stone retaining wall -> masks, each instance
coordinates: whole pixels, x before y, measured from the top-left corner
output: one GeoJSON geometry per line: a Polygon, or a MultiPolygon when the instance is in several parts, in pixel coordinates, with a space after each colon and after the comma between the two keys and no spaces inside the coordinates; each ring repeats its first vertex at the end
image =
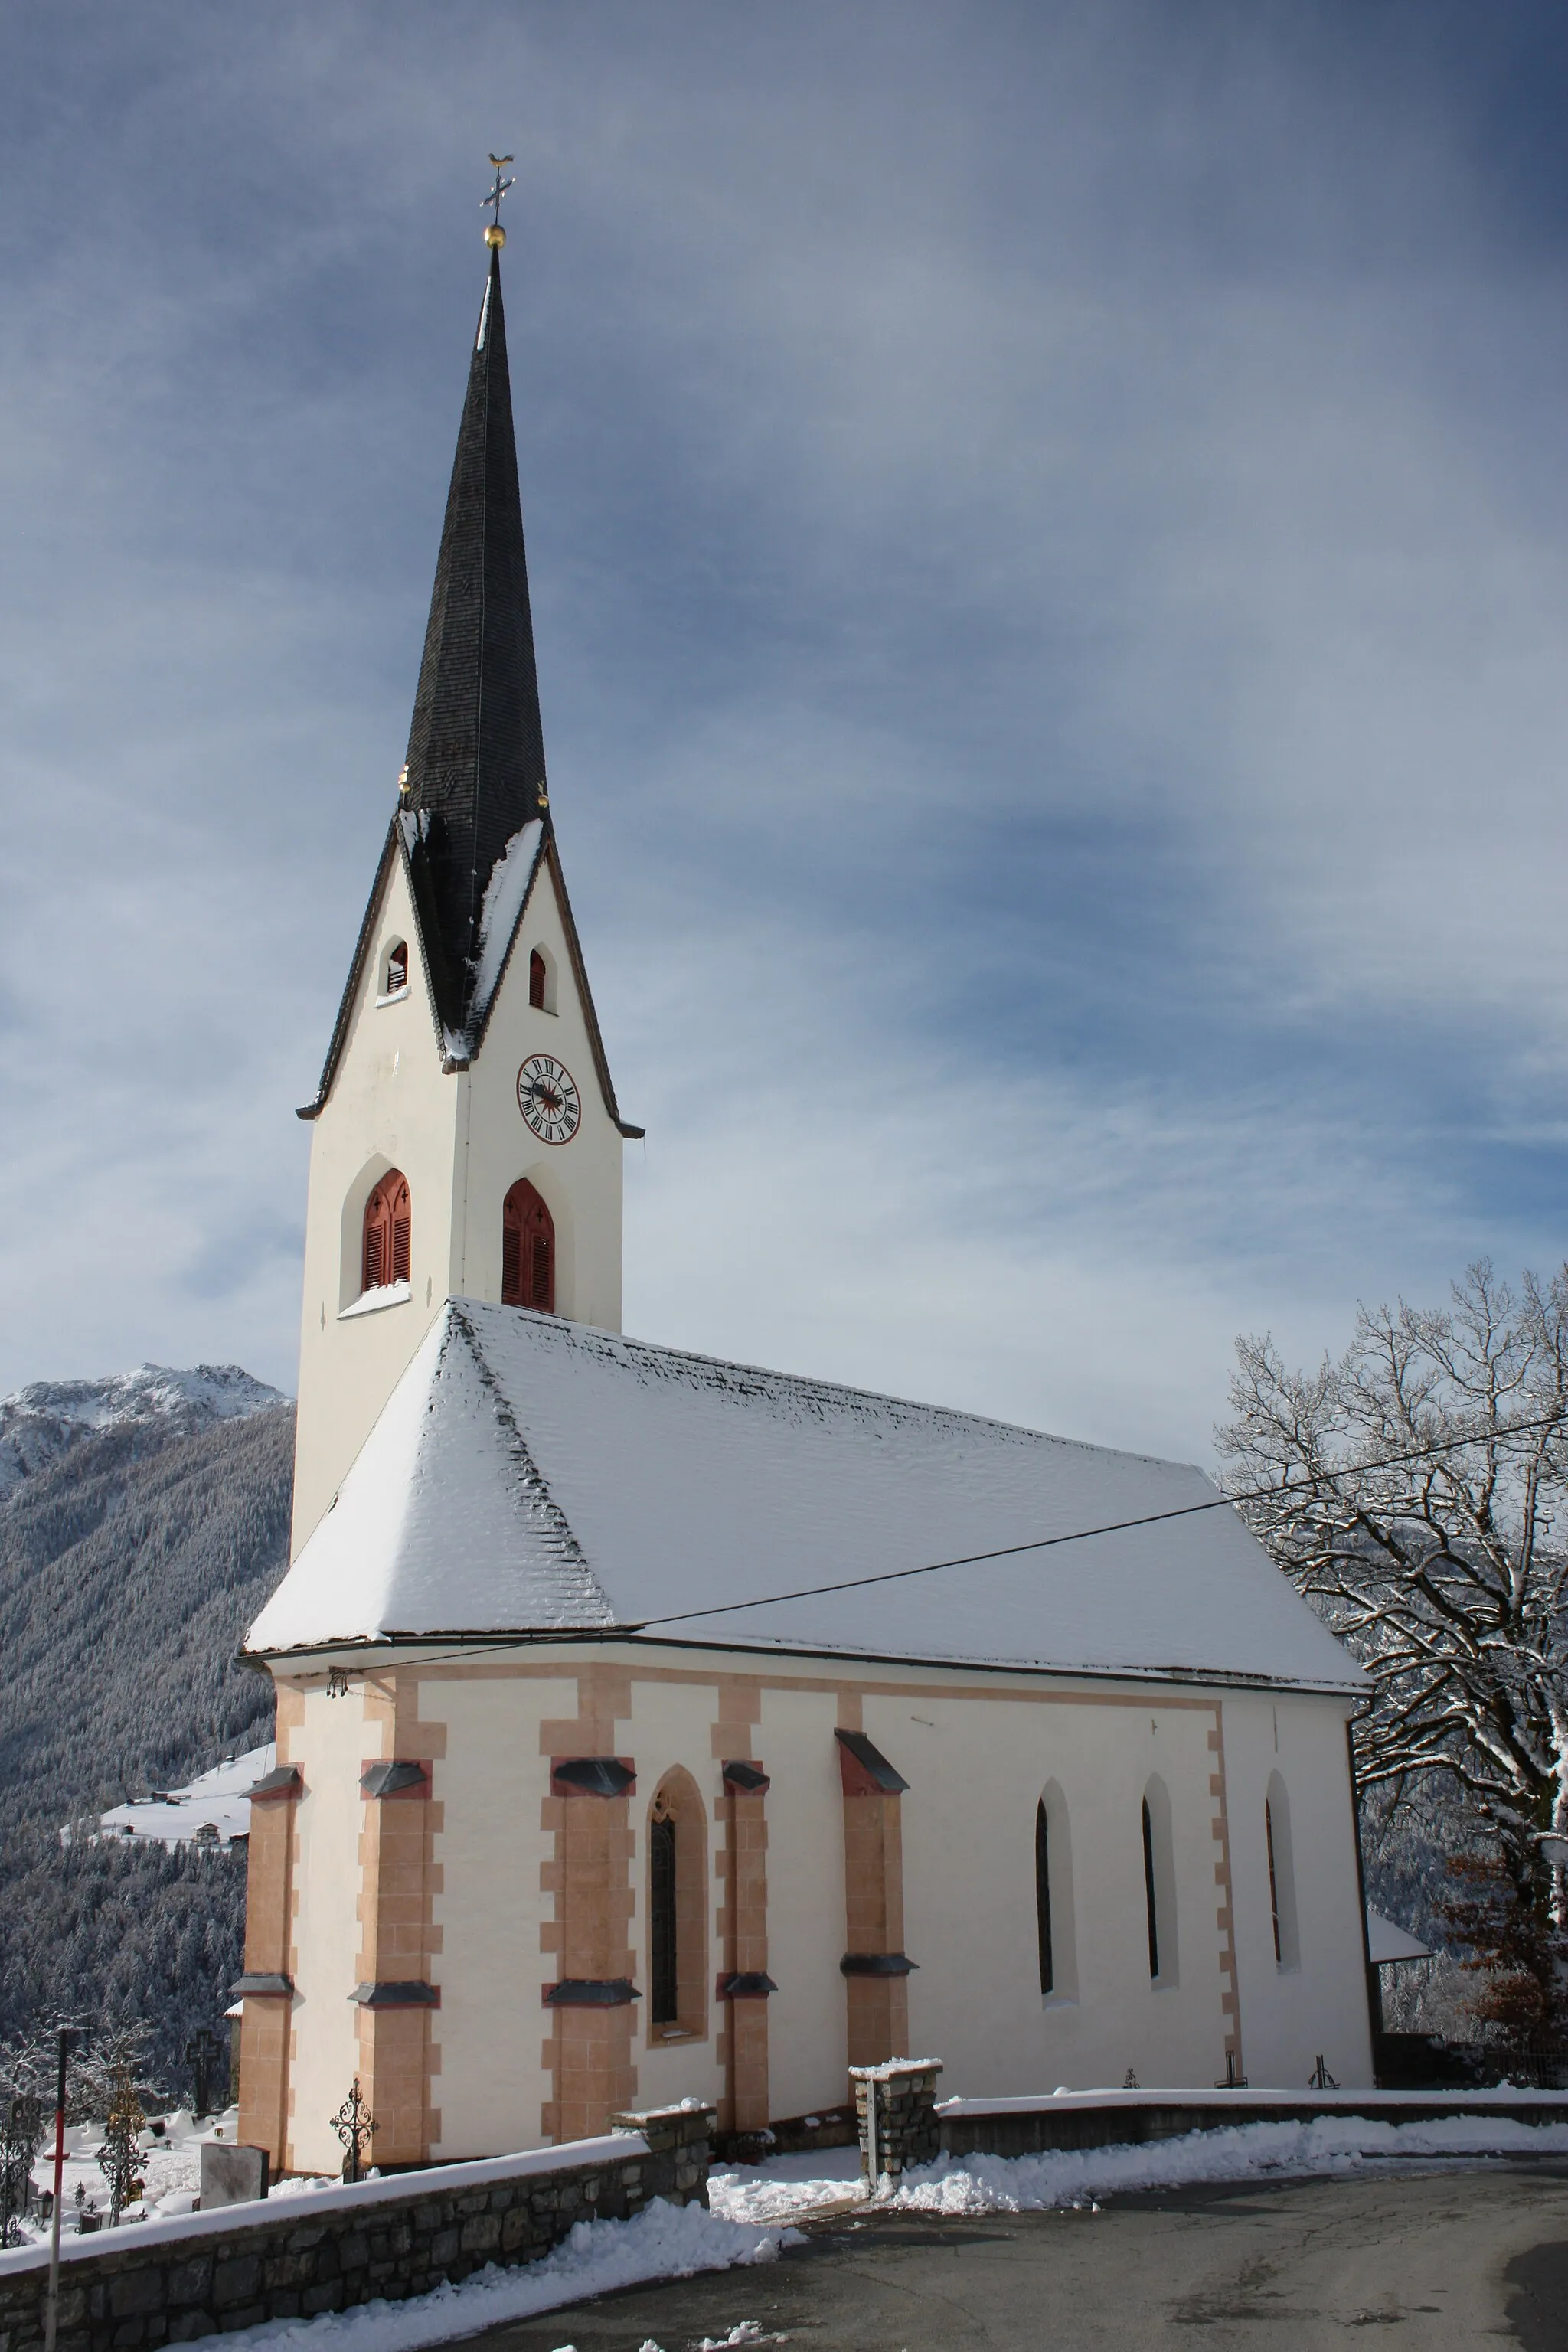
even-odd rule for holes
{"type": "Polygon", "coordinates": [[[1154,2142],[1201,2131],[1341,2116],[1395,2126],[1428,2124],[1443,2118],[1505,2121],[1532,2126],[1568,2126],[1568,2094],[1504,2090],[1417,2094],[1372,2091],[1310,2093],[1240,2089],[1234,2091],[1095,2091],[1014,2099],[936,2099],[937,2063],[893,2060],[879,2067],[850,2069],[857,2097],[863,2179],[873,2171],[870,2102],[876,2100],[875,2176],[893,2178],[943,2153],[957,2158],[984,2154],[1005,2158],[1054,2151],[1154,2142]]]}
{"type": "MultiPolygon", "coordinates": [[[[304,2318],[381,2298],[397,2301],[464,2278],[488,2264],[516,2265],[540,2258],[584,2218],[626,2219],[659,2196],[674,2203],[705,2202],[715,2111],[696,2105],[618,2116],[612,2136],[507,2158],[412,2172],[384,2179],[62,2241],[58,2352],[138,2352],[276,2319],[304,2318]]],[[[0,2254],[0,2352],[41,2352],[48,2260],[47,2245],[0,2254]]]]}
{"type": "Polygon", "coordinates": [[[949,2100],[933,2108],[942,2152],[960,2158],[975,2154],[1011,2157],[1050,2151],[1154,2142],[1204,2131],[1273,2123],[1305,2124],[1321,2118],[1353,2118],[1394,2126],[1430,2123],[1442,2118],[1503,2119],[1531,2126],[1568,2125],[1568,2095],[1533,2092],[1454,2092],[1426,2095],[1376,2092],[1297,2094],[1247,2089],[1232,2092],[1141,2091],[1068,2094],[1026,2100],[949,2100]]]}

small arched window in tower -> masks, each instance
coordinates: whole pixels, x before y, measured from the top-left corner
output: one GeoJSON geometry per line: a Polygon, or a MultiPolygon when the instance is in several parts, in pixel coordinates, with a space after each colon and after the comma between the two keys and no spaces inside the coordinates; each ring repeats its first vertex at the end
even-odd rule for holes
{"type": "Polygon", "coordinates": [[[531,1009],[545,1010],[547,972],[544,957],[539,949],[535,948],[531,951],[529,971],[529,1000],[531,1009]]]}
{"type": "Polygon", "coordinates": [[[390,998],[402,992],[408,985],[409,956],[406,942],[401,940],[394,940],[385,951],[382,978],[382,994],[384,998],[390,998]]]}
{"type": "Polygon", "coordinates": [[[410,1280],[411,1231],[410,1196],[407,1182],[399,1171],[393,1170],[381,1179],[366,1203],[363,1224],[363,1289],[367,1292],[410,1280]]]}
{"type": "Polygon", "coordinates": [[[548,1208],[532,1183],[522,1178],[510,1188],[503,1204],[502,1265],[502,1302],[547,1313],[555,1312],[555,1242],[553,1223],[548,1208]]]}

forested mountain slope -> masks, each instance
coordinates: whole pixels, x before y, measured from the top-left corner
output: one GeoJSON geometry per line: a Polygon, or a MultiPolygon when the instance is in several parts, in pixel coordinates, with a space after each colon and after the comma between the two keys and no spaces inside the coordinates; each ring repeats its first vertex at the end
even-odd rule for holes
{"type": "Polygon", "coordinates": [[[60,2011],[101,2020],[145,2020],[153,2031],[158,2072],[174,2089],[189,2033],[220,2020],[239,1960],[244,1854],[143,1852],[59,1832],[123,1798],[181,1780],[270,1736],[270,1684],[234,1663],[239,1638],[286,1566],[293,1432],[293,1407],[236,1367],[169,1373],[153,1367],[114,1381],[41,1384],[0,1402],[0,2041],[60,2011]]]}

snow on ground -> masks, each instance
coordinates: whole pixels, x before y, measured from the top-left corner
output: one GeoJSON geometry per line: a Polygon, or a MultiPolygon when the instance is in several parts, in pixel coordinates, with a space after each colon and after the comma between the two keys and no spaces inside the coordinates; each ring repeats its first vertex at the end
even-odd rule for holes
{"type": "MultiPolygon", "coordinates": [[[[230,2107],[223,2116],[195,2119],[187,2109],[166,2116],[162,2137],[146,2130],[140,2137],[139,2174],[144,2184],[143,2199],[127,2210],[129,2216],[163,2219],[193,2210],[199,2192],[201,2144],[217,2138],[232,2144],[237,2137],[237,2108],[230,2107]]],[[[87,2124],[68,2128],[63,2175],[64,2231],[68,2237],[74,2229],[79,2188],[85,2204],[100,2216],[100,2226],[107,2231],[110,2207],[109,2182],[97,2158],[104,2142],[100,2124],[87,2124]]],[[[37,2192],[53,2189],[53,2138],[35,2161],[31,2174],[37,2192]]],[[[22,2225],[25,2235],[41,2241],[50,2234],[35,2211],[22,2225]]]]}
{"type": "MultiPolygon", "coordinates": [[[[789,2222],[858,2196],[859,2150],[847,2147],[775,2158],[760,2166],[713,2170],[710,2179],[710,2210],[657,2201],[630,2221],[583,2221],[547,2257],[525,2267],[485,2270],[466,2281],[402,2303],[379,2302],[307,2321],[279,2321],[237,2332],[226,2339],[241,2352],[414,2352],[631,2285],[769,2262],[803,2237],[789,2222]]],[[[947,2215],[1100,2206],[1111,2194],[1262,2178],[1310,2177],[1354,2170],[1368,2162],[1468,2160],[1513,2154],[1568,2154],[1568,2125],[1536,2127],[1503,2118],[1454,2115],[1399,2126],[1348,2114],[1197,2132],[1173,2141],[1012,2158],[944,2158],[883,2187],[864,2210],[947,2215]]],[[[176,2116],[146,2159],[147,2208],[164,2216],[186,2210],[199,2179],[200,2140],[234,2132],[233,2110],[216,2126],[176,2116]]],[[[68,2210],[79,2178],[104,2207],[108,2200],[94,2158],[99,2134],[87,2126],[73,2132],[65,2185],[68,2210]]],[[[783,2340],[742,2317],[693,2352],[719,2352],[783,2340]]],[[[279,2182],[272,2195],[297,2196],[339,2184],[324,2179],[279,2182]]],[[[662,2352],[650,2338],[641,2352],[662,2352]]]]}
{"type": "MultiPolygon", "coordinates": [[[[1401,2126],[1348,2115],[1298,2124],[1258,2124],[1196,2133],[1154,2144],[1061,2151],[1009,2158],[978,2156],[945,2159],[906,2174],[895,2190],[883,2184],[878,2209],[973,2214],[1079,2205],[1119,2192],[1241,2180],[1258,2176],[1303,2176],[1354,2169],[1367,2161],[1457,2159],[1510,2154],[1568,2154],[1568,2125],[1538,2127],[1505,2119],[1453,2116],[1401,2126]]],[[[848,2149],[772,2160],[761,2166],[712,2173],[709,2186],[712,2210],[734,2221],[779,2223],[853,2194],[858,2169],[858,2151],[848,2149]]]]}
{"type": "Polygon", "coordinates": [[[860,2154],[857,2145],[773,2158],[759,2166],[711,2170],[709,2184],[710,2209],[730,2221],[766,2224],[790,2219],[803,2211],[857,2194],[860,2181],[860,2154]]]}
{"type": "MultiPolygon", "coordinates": [[[[375,2302],[312,2320],[272,2323],[226,2335],[224,2342],[242,2352],[410,2352],[637,2284],[773,2261],[784,2242],[800,2242],[798,2231],[763,2231],[723,2219],[696,2205],[674,2206],[658,2200],[629,2221],[580,2221],[560,2245],[537,2263],[515,2269],[487,2268],[457,2286],[444,2285],[428,2294],[399,2303],[375,2302]]],[[[757,2322],[742,2321],[712,2347],[765,2342],[757,2322]]]]}
{"type": "Polygon", "coordinates": [[[120,1805],[99,1816],[104,1834],[158,1842],[169,1848],[190,1842],[222,1844],[248,1835],[250,1809],[246,1792],[277,1763],[274,1742],[229,1758],[185,1785],[120,1805]]]}

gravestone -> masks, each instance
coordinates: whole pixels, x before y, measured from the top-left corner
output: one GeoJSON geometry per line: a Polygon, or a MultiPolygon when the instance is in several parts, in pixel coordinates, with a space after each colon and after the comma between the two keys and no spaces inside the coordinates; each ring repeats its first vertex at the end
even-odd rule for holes
{"type": "Polygon", "coordinates": [[[268,2188],[268,2158],[267,2150],[256,2147],[205,2141],[201,2146],[200,2208],[203,2213],[218,2208],[267,2199],[268,2188]]]}

